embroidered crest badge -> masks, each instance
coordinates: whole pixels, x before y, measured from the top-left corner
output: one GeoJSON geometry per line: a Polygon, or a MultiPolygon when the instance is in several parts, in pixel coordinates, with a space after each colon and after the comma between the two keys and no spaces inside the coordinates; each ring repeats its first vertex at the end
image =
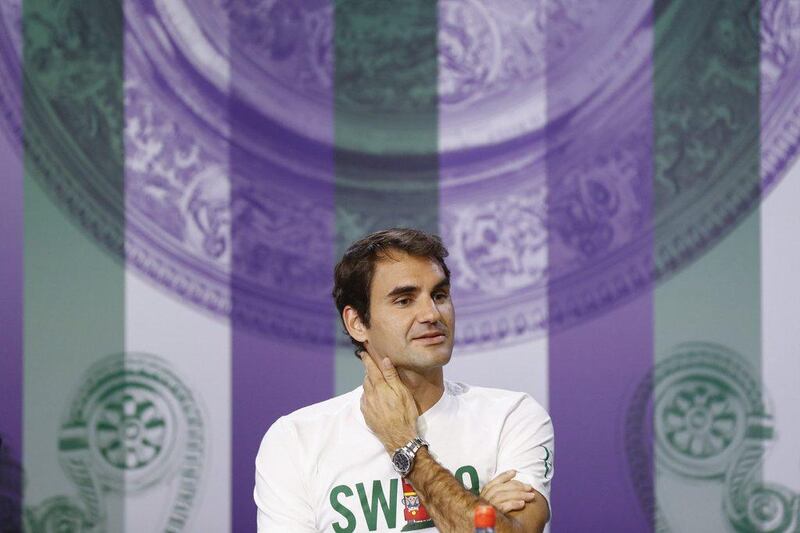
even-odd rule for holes
{"type": "Polygon", "coordinates": [[[404,517],[406,524],[401,531],[408,531],[425,529],[435,527],[433,523],[420,499],[412,485],[406,479],[402,478],[403,493],[404,517]]]}

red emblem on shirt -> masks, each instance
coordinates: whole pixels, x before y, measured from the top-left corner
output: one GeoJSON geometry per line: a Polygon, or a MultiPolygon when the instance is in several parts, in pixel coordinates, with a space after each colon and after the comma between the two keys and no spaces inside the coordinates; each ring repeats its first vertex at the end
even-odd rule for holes
{"type": "Polygon", "coordinates": [[[432,527],[432,522],[424,506],[421,502],[413,486],[407,480],[402,479],[403,492],[404,516],[407,523],[405,530],[412,529],[407,526],[412,526],[416,525],[424,527],[432,527]]]}

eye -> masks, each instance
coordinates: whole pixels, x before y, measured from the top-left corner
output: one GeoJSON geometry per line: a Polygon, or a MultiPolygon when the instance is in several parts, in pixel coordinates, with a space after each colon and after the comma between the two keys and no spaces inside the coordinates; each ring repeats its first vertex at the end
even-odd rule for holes
{"type": "Polygon", "coordinates": [[[446,302],[449,298],[449,293],[447,292],[442,291],[434,294],[434,300],[438,303],[442,303],[446,302]]]}
{"type": "Polygon", "coordinates": [[[402,297],[395,300],[394,303],[401,306],[405,306],[409,304],[411,301],[411,299],[407,297],[402,297]]]}

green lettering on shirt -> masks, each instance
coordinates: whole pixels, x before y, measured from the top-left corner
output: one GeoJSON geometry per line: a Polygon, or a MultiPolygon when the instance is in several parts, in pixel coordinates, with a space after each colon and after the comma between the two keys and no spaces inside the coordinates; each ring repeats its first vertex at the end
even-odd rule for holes
{"type": "Polygon", "coordinates": [[[334,510],[347,520],[346,524],[343,526],[338,522],[333,524],[334,533],[353,533],[356,527],[356,519],[354,514],[345,506],[339,502],[339,495],[342,494],[346,497],[350,497],[353,496],[353,491],[347,485],[338,485],[330,492],[330,502],[334,510]]]}
{"type": "Polygon", "coordinates": [[[395,478],[390,480],[390,494],[388,503],[387,503],[380,480],[373,480],[371,504],[367,499],[365,488],[363,483],[358,483],[356,486],[362,508],[369,530],[374,532],[377,528],[378,514],[379,506],[385,518],[388,528],[395,528],[398,496],[398,480],[395,478]]]}
{"type": "Polygon", "coordinates": [[[543,459],[545,470],[544,478],[547,479],[550,474],[552,470],[552,453],[549,448],[543,445],[538,446],[544,448],[545,455],[543,459]]]}
{"type": "Polygon", "coordinates": [[[478,475],[475,467],[469,465],[465,465],[456,470],[454,476],[462,485],[466,489],[472,492],[474,495],[479,496],[479,492],[480,492],[478,475]],[[469,477],[470,485],[468,487],[464,479],[465,474],[469,477]]]}

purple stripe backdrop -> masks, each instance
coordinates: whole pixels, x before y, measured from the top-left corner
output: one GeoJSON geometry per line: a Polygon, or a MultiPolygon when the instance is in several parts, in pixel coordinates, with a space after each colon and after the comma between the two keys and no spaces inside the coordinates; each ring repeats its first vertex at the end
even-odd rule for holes
{"type": "MultiPolygon", "coordinates": [[[[554,510],[552,530],[557,533],[584,531],[645,532],[653,530],[653,517],[641,508],[642,494],[637,494],[626,463],[624,415],[634,388],[653,366],[652,289],[642,287],[647,278],[652,237],[636,242],[626,241],[625,226],[615,225],[620,213],[637,212],[637,218],[624,223],[638,225],[634,234],[651,235],[652,168],[651,149],[652,127],[652,15],[645,7],[637,16],[628,1],[616,0],[603,4],[602,10],[582,19],[580,30],[563,14],[555,13],[547,25],[547,131],[548,219],[549,404],[556,435],[556,471],[552,495],[554,510]],[[621,265],[613,279],[604,276],[610,264],[621,265]],[[641,296],[620,306],[633,289],[641,296]],[[606,203],[610,197],[619,202],[615,208],[606,203]]],[[[652,492],[652,475],[643,486],[652,492]]],[[[652,471],[652,458],[643,468],[652,471]]]]}
{"type": "MultiPolygon", "coordinates": [[[[278,418],[300,407],[332,397],[334,390],[334,320],[329,293],[335,243],[332,83],[328,83],[302,59],[315,58],[325,62],[325,27],[333,21],[318,20],[320,27],[312,29],[297,24],[291,4],[278,3],[266,16],[281,28],[273,37],[261,41],[251,12],[230,20],[231,88],[229,95],[231,207],[233,255],[231,267],[232,394],[232,531],[251,532],[256,530],[256,508],[253,502],[254,459],[264,432],[278,418]]],[[[320,8],[319,0],[308,0],[304,7],[320,8]]]]}
{"type": "Polygon", "coordinates": [[[0,140],[0,172],[3,184],[3,192],[0,196],[0,209],[3,219],[0,229],[0,241],[2,245],[0,255],[0,277],[2,300],[0,307],[0,323],[3,331],[0,355],[0,431],[4,447],[10,451],[14,460],[20,460],[22,441],[22,391],[23,369],[22,323],[23,305],[23,195],[22,166],[17,147],[12,147],[4,135],[0,140]]]}
{"type": "MultiPolygon", "coordinates": [[[[16,136],[10,136],[7,131],[0,132],[0,175],[4,187],[0,196],[0,211],[3,221],[0,227],[0,321],[2,325],[2,341],[0,345],[0,436],[3,442],[0,452],[0,462],[5,458],[18,465],[22,465],[23,367],[23,204],[23,168],[21,156],[22,143],[21,132],[16,136]]],[[[10,114],[21,114],[21,101],[9,95],[21,95],[21,73],[17,71],[14,76],[8,76],[1,83],[16,87],[12,90],[0,92],[0,111],[10,114]]],[[[21,503],[22,490],[16,466],[0,464],[0,487],[6,495],[21,503]]],[[[4,43],[3,54],[12,55],[13,49],[9,43],[4,43]]],[[[7,69],[11,70],[12,61],[4,55],[0,59],[7,61],[7,69]]]]}
{"type": "MultiPolygon", "coordinates": [[[[555,509],[552,528],[554,533],[581,531],[645,532],[653,530],[653,518],[641,510],[640,501],[648,499],[637,491],[631,479],[626,456],[623,418],[633,383],[642,377],[652,365],[652,294],[643,296],[596,319],[551,336],[549,340],[550,364],[549,374],[550,392],[550,411],[556,431],[556,474],[553,486],[552,498],[555,509]]],[[[652,491],[652,476],[648,476],[650,486],[643,489],[652,491]]],[[[652,464],[643,466],[652,470],[652,464]]]]}

